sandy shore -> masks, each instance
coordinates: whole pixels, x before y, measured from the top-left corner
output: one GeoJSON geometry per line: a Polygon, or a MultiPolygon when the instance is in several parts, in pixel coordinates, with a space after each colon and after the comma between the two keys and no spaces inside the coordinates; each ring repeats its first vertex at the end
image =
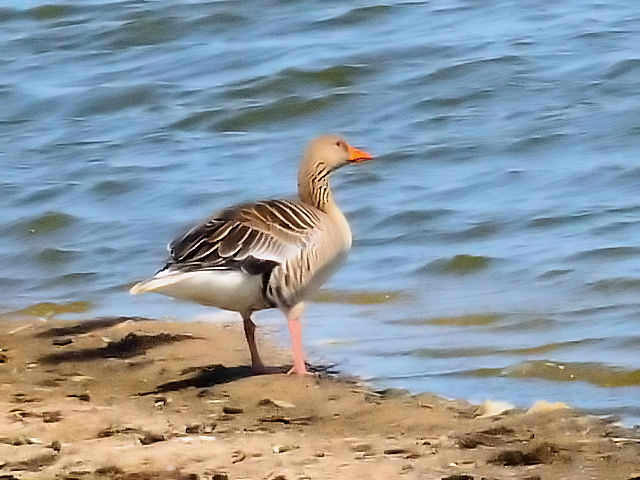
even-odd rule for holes
{"type": "MultiPolygon", "coordinates": [[[[375,392],[355,381],[322,373],[315,377],[296,378],[281,374],[252,376],[247,366],[248,356],[240,324],[174,323],[134,318],[100,318],[77,323],[26,318],[0,321],[0,479],[258,479],[375,479],[406,478],[463,480],[474,479],[640,479],[640,432],[581,415],[568,408],[540,408],[532,412],[515,410],[484,417],[475,405],[424,394],[413,396],[394,390],[375,392]]],[[[263,356],[272,366],[288,363],[289,353],[263,345],[263,356]]]]}

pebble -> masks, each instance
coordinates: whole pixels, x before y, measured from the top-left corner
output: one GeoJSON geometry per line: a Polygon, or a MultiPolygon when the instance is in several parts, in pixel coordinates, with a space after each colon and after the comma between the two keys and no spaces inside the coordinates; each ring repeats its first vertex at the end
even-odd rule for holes
{"type": "Polygon", "coordinates": [[[364,452],[362,453],[368,452],[372,452],[373,448],[372,445],[366,442],[358,442],[360,443],[356,443],[351,446],[352,450],[356,452],[364,452]]]}
{"type": "Polygon", "coordinates": [[[90,399],[90,395],[85,393],[86,394],[68,394],[67,397],[71,398],[75,398],[82,401],[87,402],[88,402],[92,399],[90,399]]]}
{"type": "Polygon", "coordinates": [[[390,448],[384,449],[384,454],[389,455],[397,455],[401,454],[410,453],[407,449],[400,447],[392,447],[390,448]]]}
{"type": "Polygon", "coordinates": [[[59,411],[46,411],[48,412],[43,412],[42,417],[44,423],[54,423],[59,422],[62,418],[61,412],[59,411]]]}
{"type": "Polygon", "coordinates": [[[286,401],[282,400],[273,399],[265,398],[260,400],[257,404],[259,406],[267,406],[271,405],[278,408],[289,409],[296,408],[296,405],[286,401]]]}
{"type": "Polygon", "coordinates": [[[154,406],[157,408],[159,408],[166,405],[171,401],[165,397],[157,397],[155,398],[154,399],[154,406]]]}
{"type": "Polygon", "coordinates": [[[272,447],[273,454],[274,453],[284,453],[289,451],[292,450],[297,447],[293,445],[276,445],[272,447]]]}
{"type": "Polygon", "coordinates": [[[504,401],[497,401],[487,400],[477,407],[474,412],[474,416],[481,418],[493,417],[514,409],[514,405],[504,401]]]}
{"type": "Polygon", "coordinates": [[[243,408],[238,407],[234,406],[225,405],[223,408],[223,413],[228,414],[241,414],[244,412],[243,408]]]}
{"type": "Polygon", "coordinates": [[[414,467],[410,464],[406,463],[405,465],[404,463],[401,469],[401,473],[404,474],[410,472],[414,470],[414,467]]]}
{"type": "Polygon", "coordinates": [[[167,439],[161,434],[153,432],[143,431],[138,437],[138,439],[142,445],[148,445],[153,443],[160,442],[167,439]]]}
{"type": "Polygon", "coordinates": [[[260,422],[273,423],[277,423],[290,424],[292,420],[288,417],[280,416],[269,416],[267,417],[260,417],[259,420],[260,422]]]}
{"type": "Polygon", "coordinates": [[[544,400],[539,400],[534,403],[532,407],[527,410],[526,414],[542,414],[570,408],[566,403],[562,402],[548,402],[544,400]]]}
{"type": "Polygon", "coordinates": [[[185,426],[185,433],[189,434],[208,433],[212,433],[216,427],[216,423],[211,423],[209,424],[193,424],[185,426]]]}
{"type": "Polygon", "coordinates": [[[240,463],[241,462],[246,459],[246,455],[244,452],[240,451],[234,451],[232,454],[232,458],[231,460],[232,464],[240,463]]]}

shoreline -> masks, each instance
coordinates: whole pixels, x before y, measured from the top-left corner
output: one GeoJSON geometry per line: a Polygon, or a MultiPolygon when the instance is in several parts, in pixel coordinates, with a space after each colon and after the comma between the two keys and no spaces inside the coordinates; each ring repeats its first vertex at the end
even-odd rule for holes
{"type": "MultiPolygon", "coordinates": [[[[640,431],[621,427],[599,418],[586,416],[561,404],[539,404],[536,408],[501,411],[501,401],[479,406],[426,393],[414,395],[392,388],[376,391],[354,378],[321,372],[316,377],[300,378],[279,374],[253,376],[248,366],[249,358],[240,322],[229,324],[205,322],[185,323],[128,317],[105,317],[80,321],[0,318],[0,478],[157,479],[253,479],[355,478],[496,479],[632,479],[640,477],[640,431]]],[[[291,356],[258,331],[261,352],[266,364],[287,366],[291,356]]]]}

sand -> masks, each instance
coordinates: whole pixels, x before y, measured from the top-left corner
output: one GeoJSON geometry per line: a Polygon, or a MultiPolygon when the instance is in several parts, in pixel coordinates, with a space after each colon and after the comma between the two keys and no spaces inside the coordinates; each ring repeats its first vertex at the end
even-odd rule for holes
{"type": "MultiPolygon", "coordinates": [[[[427,394],[413,395],[394,389],[376,392],[356,379],[323,372],[305,379],[278,373],[253,377],[247,365],[249,358],[240,324],[164,322],[138,318],[99,318],[79,322],[25,318],[0,320],[0,479],[318,479],[550,479],[640,479],[640,430],[622,428],[610,420],[588,417],[563,405],[540,405],[534,411],[508,410],[498,402],[480,407],[427,394]]],[[[290,355],[261,338],[263,357],[269,364],[286,366],[290,355]]]]}

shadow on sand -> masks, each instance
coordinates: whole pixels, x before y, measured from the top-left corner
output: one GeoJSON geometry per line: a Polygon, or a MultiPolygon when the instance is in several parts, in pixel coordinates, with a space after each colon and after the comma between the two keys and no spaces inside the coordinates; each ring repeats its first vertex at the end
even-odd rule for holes
{"type": "Polygon", "coordinates": [[[135,322],[140,321],[153,321],[153,319],[133,316],[121,316],[119,317],[100,317],[93,319],[80,322],[73,325],[61,327],[54,327],[43,331],[37,334],[38,337],[54,337],[76,335],[88,333],[100,329],[108,328],[129,321],[135,322]]]}
{"type": "Polygon", "coordinates": [[[128,334],[120,340],[109,342],[105,347],[89,348],[64,352],[57,352],[42,356],[37,361],[46,364],[57,364],[62,362],[75,361],[85,361],[102,359],[107,358],[117,358],[124,359],[144,354],[149,349],[160,346],[185,340],[197,339],[201,338],[190,334],[184,334],[176,335],[163,332],[155,335],[141,334],[131,333],[128,334]]]}
{"type": "MultiPolygon", "coordinates": [[[[199,388],[204,388],[227,383],[257,375],[250,366],[246,365],[227,367],[221,364],[217,364],[198,367],[194,367],[184,370],[181,374],[195,373],[187,378],[168,382],[157,386],[156,390],[138,393],[141,396],[166,392],[182,390],[192,387],[199,388]]],[[[274,373],[286,373],[288,367],[274,367],[274,373]]]]}
{"type": "MultiPolygon", "coordinates": [[[[194,374],[186,378],[165,383],[157,386],[156,390],[138,393],[142,396],[186,389],[191,387],[198,388],[205,388],[227,383],[262,374],[256,374],[250,366],[246,365],[227,367],[221,364],[216,364],[199,367],[191,367],[181,372],[182,376],[193,372],[194,374]]],[[[307,363],[307,369],[314,374],[322,376],[335,376],[338,372],[334,369],[335,365],[311,365],[307,363]]],[[[284,374],[288,372],[290,366],[274,366],[269,368],[267,374],[284,374]]]]}

